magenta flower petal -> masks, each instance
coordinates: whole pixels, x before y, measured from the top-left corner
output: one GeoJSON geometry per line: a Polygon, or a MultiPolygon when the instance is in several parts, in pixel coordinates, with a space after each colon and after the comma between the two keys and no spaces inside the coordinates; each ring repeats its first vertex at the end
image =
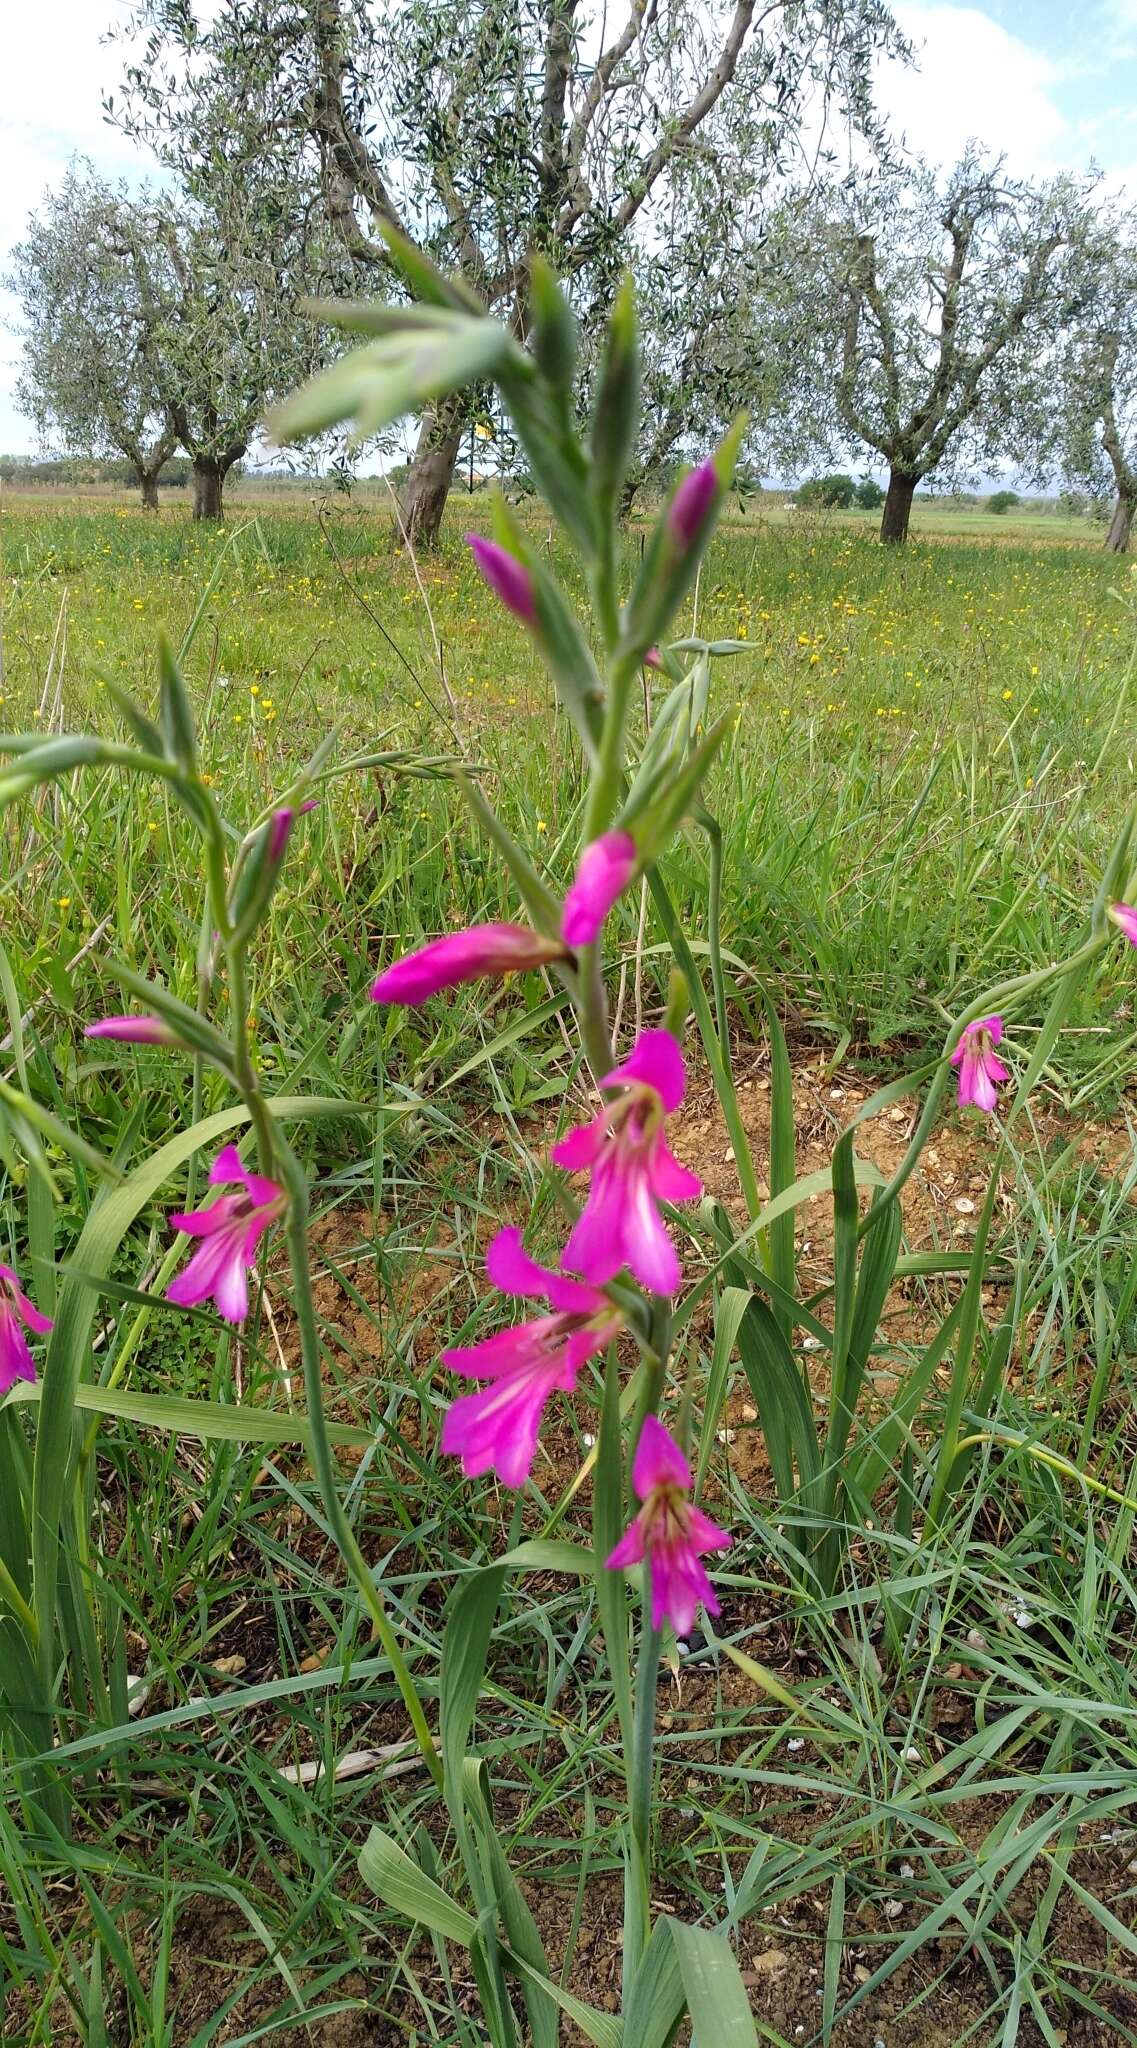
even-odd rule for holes
{"type": "Polygon", "coordinates": [[[229,1143],[219,1153],[210,1166],[208,1177],[211,1185],[229,1183],[244,1183],[246,1169],[235,1144],[229,1143]]]}
{"type": "Polygon", "coordinates": [[[486,581],[507,608],[526,625],[533,625],[536,613],[532,576],[523,564],[508,550],[496,542],[472,532],[464,536],[486,581]]]}
{"type": "MultiPolygon", "coordinates": [[[[546,1405],[555,1390],[572,1391],[583,1356],[580,1345],[572,1346],[564,1317],[544,1317],[490,1339],[483,1345],[444,1352],[443,1359],[452,1369],[490,1381],[488,1386],[453,1401],[443,1421],[442,1452],[460,1457],[465,1475],[472,1478],[492,1469],[504,1485],[516,1489],[528,1478],[536,1453],[540,1426],[546,1405]]],[[[605,1332],[589,1332],[584,1355],[607,1342],[605,1332]]]]}
{"type": "Polygon", "coordinates": [[[627,1221],[628,1190],[627,1181],[612,1159],[606,1158],[594,1171],[587,1201],[561,1254],[565,1265],[582,1276],[594,1286],[601,1287],[616,1276],[628,1262],[627,1221]]]}
{"type": "Polygon", "coordinates": [[[244,1167],[235,1144],[225,1146],[210,1167],[210,1184],[238,1185],[240,1193],[224,1195],[200,1211],[173,1213],[169,1218],[170,1227],[201,1240],[195,1253],[167,1289],[167,1298],[180,1306],[196,1306],[212,1298],[219,1313],[233,1323],[244,1321],[249,1311],[247,1272],[254,1263],[262,1236],[285,1208],[285,1191],[273,1180],[244,1167]]]}
{"type": "Polygon", "coordinates": [[[6,1394],[18,1379],[33,1384],[37,1375],[25,1334],[25,1328],[38,1335],[46,1335],[53,1329],[53,1321],[37,1310],[22,1289],[14,1270],[0,1264],[0,1395],[6,1394]]]}
{"type": "Polygon", "coordinates": [[[480,1391],[456,1398],[448,1410],[442,1433],[442,1451],[459,1456],[468,1477],[493,1469],[504,1486],[520,1487],[532,1469],[543,1412],[554,1391],[573,1391],[581,1366],[610,1342],[621,1326],[620,1316],[600,1292],[539,1265],[525,1253],[519,1230],[508,1228],[498,1233],[487,1250],[487,1272],[501,1293],[546,1296],[555,1311],[500,1332],[474,1346],[455,1347],[442,1352],[443,1362],[456,1373],[488,1382],[480,1391]]]}
{"type": "Polygon", "coordinates": [[[613,831],[590,843],[582,855],[573,884],[569,888],[564,902],[561,931],[567,945],[574,948],[594,943],[598,938],[606,916],[633,876],[638,861],[634,838],[627,832],[613,831]]]}
{"type": "Polygon", "coordinates": [[[91,1039],[109,1039],[129,1043],[171,1045],[179,1042],[173,1030],[160,1018],[145,1014],[123,1014],[99,1019],[85,1027],[84,1036],[91,1039]]]}
{"type": "Polygon", "coordinates": [[[1110,905],[1108,915],[1130,942],[1137,948],[1137,907],[1123,902],[1118,902],[1110,905]]]}
{"type": "Polygon", "coordinates": [[[697,1175],[676,1159],[664,1141],[657,1146],[653,1167],[653,1191],[660,1200],[676,1203],[697,1199],[703,1193],[703,1184],[697,1175]]]}
{"type": "Polygon", "coordinates": [[[684,548],[690,547],[701,531],[717,499],[720,487],[718,475],[713,462],[707,461],[693,469],[683,478],[674,495],[667,514],[667,525],[672,538],[684,548]]]}
{"type": "Polygon", "coordinates": [[[958,1045],[951,1056],[951,1064],[959,1069],[958,1101],[962,1105],[973,1105],[988,1113],[997,1107],[996,1083],[1009,1079],[1008,1070],[992,1049],[1001,1041],[1003,1034],[1003,1019],[996,1014],[986,1018],[975,1020],[963,1028],[958,1045]]]}
{"type": "Polygon", "coordinates": [[[680,1106],[685,1093],[685,1064],[682,1050],[673,1035],[664,1028],[641,1031],[630,1056],[600,1082],[605,1088],[634,1083],[646,1083],[659,1095],[664,1111],[670,1113],[680,1106]]]}
{"type": "Polygon", "coordinates": [[[550,1156],[554,1162],[569,1172],[585,1170],[593,1166],[602,1154],[608,1139],[608,1118],[606,1110],[602,1112],[590,1123],[576,1127],[555,1143],[551,1149],[550,1156]]]}
{"type": "Polygon", "coordinates": [[[650,1582],[652,1627],[658,1630],[668,1620],[679,1636],[690,1633],[700,1603],[713,1616],[721,1610],[701,1559],[706,1553],[728,1549],[732,1538],[688,1500],[693,1476],[687,1459],[657,1416],[645,1418],[633,1466],[633,1487],[643,1506],[606,1561],[610,1568],[623,1568],[646,1557],[650,1582]]]}
{"type": "Polygon", "coordinates": [[[551,1149],[554,1162],[570,1171],[592,1168],[588,1198],[562,1254],[563,1264],[595,1286],[603,1286],[625,1266],[652,1292],[669,1295],[677,1289],[681,1277],[678,1257],[658,1210],[658,1201],[687,1201],[701,1193],[701,1182],[677,1161],[665,1143],[664,1116],[682,1101],[685,1077],[682,1051],[667,1030],[641,1031],[631,1056],[600,1082],[604,1089],[621,1091],[590,1124],[577,1127],[551,1149]]]}
{"type": "Polygon", "coordinates": [[[700,1552],[723,1550],[730,1547],[732,1541],[730,1533],[715,1523],[704,1513],[692,1503],[687,1510],[690,1533],[700,1552]]]}
{"type": "Polygon", "coordinates": [[[669,1296],[677,1291],[682,1278],[679,1258],[656,1204],[654,1181],[644,1175],[635,1177],[625,1189],[630,1201],[624,1225],[625,1262],[639,1283],[650,1292],[669,1296]]]}
{"type": "Polygon", "coordinates": [[[48,1335],[55,1327],[52,1319],[38,1311],[21,1287],[17,1275],[10,1267],[0,1265],[0,1300],[6,1295],[19,1319],[35,1334],[48,1335]]]}
{"type": "Polygon", "coordinates": [[[664,1424],[653,1413],[644,1418],[633,1464],[632,1483],[637,1496],[644,1501],[655,1488],[669,1485],[689,1492],[692,1485],[692,1475],[689,1462],[664,1424]]]}
{"type": "Polygon", "coordinates": [[[371,991],[372,1000],[415,1006],[441,992],[487,974],[500,975],[536,967],[563,956],[564,946],[531,930],[502,921],[467,927],[436,940],[391,964],[376,980],[371,991]]]}
{"type": "Polygon", "coordinates": [[[492,1285],[505,1295],[546,1298],[556,1309],[592,1315],[608,1308],[606,1298],[596,1290],[553,1269],[542,1267],[525,1252],[520,1231],[508,1226],[498,1232],[487,1248],[486,1271],[492,1285]]]}
{"type": "Polygon", "coordinates": [[[444,1454],[459,1456],[465,1476],[475,1478],[493,1469],[502,1484],[515,1490],[526,1482],[534,1462],[544,1410],[557,1382],[555,1373],[548,1367],[506,1383],[499,1381],[489,1387],[455,1399],[444,1418],[441,1443],[444,1454]]]}
{"type": "Polygon", "coordinates": [[[0,1394],[7,1394],[18,1379],[34,1384],[36,1371],[26,1339],[15,1317],[0,1309],[0,1394]]]}
{"type": "Polygon", "coordinates": [[[636,1515],[606,1559],[606,1566],[611,1569],[625,1569],[632,1565],[643,1561],[646,1546],[644,1530],[640,1517],[636,1515]]]}
{"type": "Polygon", "coordinates": [[[693,1629],[699,1603],[714,1617],[721,1609],[710,1580],[697,1554],[689,1544],[680,1540],[672,1544],[657,1543],[650,1551],[649,1557],[652,1603],[652,1626],[657,1631],[669,1620],[677,1636],[686,1637],[693,1629]]]}
{"type": "Polygon", "coordinates": [[[491,1241],[486,1252],[486,1271],[491,1283],[499,1292],[522,1297],[547,1297],[550,1271],[531,1258],[524,1249],[521,1231],[514,1227],[507,1227],[500,1230],[491,1241]]]}

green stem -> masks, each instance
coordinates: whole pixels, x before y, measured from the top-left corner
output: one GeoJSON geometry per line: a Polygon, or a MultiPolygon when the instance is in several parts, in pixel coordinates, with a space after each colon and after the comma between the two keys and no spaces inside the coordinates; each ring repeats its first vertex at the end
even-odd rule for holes
{"type": "Polygon", "coordinates": [[[39,1624],[35,1613],[20,1591],[4,1561],[0,1557],[0,1598],[5,1601],[20,1621],[33,1653],[39,1647],[39,1624]]]}
{"type": "Polygon", "coordinates": [[[625,733],[630,696],[639,665],[637,660],[624,655],[614,662],[611,673],[608,698],[597,763],[593,776],[584,826],[584,843],[589,844],[602,833],[610,821],[619,798],[624,767],[625,733]]]}
{"type": "Polygon", "coordinates": [[[721,939],[721,921],[723,854],[722,830],[715,818],[700,805],[697,815],[699,825],[707,837],[709,850],[708,941],[716,1019],[723,1061],[730,1065],[730,1046],[721,939]]]}
{"type": "Polygon", "coordinates": [[[438,1789],[443,1785],[442,1765],[411,1674],[393,1632],[385,1608],[340,1497],[339,1474],[327,1434],[318,1330],[312,1291],[307,1227],[308,1185],[302,1166],[284,1139],[277,1134],[277,1161],[289,1198],[286,1229],[306,1394],[312,1461],[333,1537],[369,1614],[375,1634],[392,1668],[422,1756],[438,1789]]]}
{"type": "MultiPolygon", "coordinates": [[[[631,1825],[646,1871],[650,1860],[651,1818],[654,1771],[654,1746],[658,1677],[661,1655],[662,1635],[645,1620],[637,1668],[633,1731],[633,1753],[631,1775],[631,1825]]],[[[647,1568],[645,1566],[645,1617],[649,1611],[650,1590],[646,1583],[647,1568]]]]}
{"type": "Polygon", "coordinates": [[[599,941],[581,949],[579,975],[576,996],[576,1012],[585,1054],[597,1085],[612,1070],[614,1063],[603,973],[601,945],[599,941]]]}

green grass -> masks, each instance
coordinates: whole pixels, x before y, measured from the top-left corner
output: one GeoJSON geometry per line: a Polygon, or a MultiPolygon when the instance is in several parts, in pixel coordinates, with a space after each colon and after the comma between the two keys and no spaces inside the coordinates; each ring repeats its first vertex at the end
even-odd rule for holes
{"type": "MultiPolygon", "coordinates": [[[[1106,1179],[1042,1127],[1019,1138],[998,1231],[1028,1277],[995,1428],[934,1540],[867,1528],[832,1599],[806,1597],[773,1502],[714,1465],[737,1537],[723,1582],[725,1639],[793,1685],[800,1722],[726,1663],[693,1665],[665,1731],[660,1892],[692,1919],[753,1873],[767,1942],[802,1944],[822,1974],[808,2039],[852,2003],[852,2023],[913,2043],[965,1947],[975,2042],[1051,2041],[1081,2013],[1126,2040],[1137,1748],[1131,1505],[1056,1473],[1023,1440],[1129,1496],[1135,1372],[1133,1178],[1106,1179]],[[874,1985],[909,1945],[923,1959],[887,2034],[874,1985]],[[1120,1830],[1105,1876],[1093,1857],[1120,1830]]],[[[913,1066],[942,1040],[945,1016],[1001,974],[1049,961],[1074,944],[1133,781],[1132,615],[1127,564],[996,519],[997,548],[945,537],[888,555],[853,521],[803,529],[751,519],[728,522],[706,565],[689,623],[703,638],[744,638],[748,649],[716,664],[711,710],[737,705],[737,728],[706,792],[725,834],[724,934],[743,1042],[768,985],[803,1056],[856,1060],[877,1079],[913,1066]]],[[[75,1837],[47,1840],[11,1802],[0,1839],[5,2041],[184,2044],[291,2037],[300,2009],[319,2042],[364,2005],[381,2041],[478,2042],[464,1961],[413,1936],[361,1886],[354,1857],[376,1820],[457,1890],[452,1844],[423,1773],[332,1782],[334,1757],[406,1734],[390,1672],[360,1641],[304,1461],[223,1443],[179,1445],[125,1421],[102,1431],[93,1571],[118,1673],[146,1672],[154,1689],[129,1739],[77,1732],[75,1837]],[[318,1782],[294,1786],[277,1773],[302,1760],[326,1765],[318,1782]]],[[[557,1509],[563,1475],[543,1474],[523,1513],[438,1458],[438,1345],[470,1320],[479,1296],[478,1249],[494,1216],[543,1214],[549,1195],[531,1155],[563,1089],[564,1049],[540,987],[476,990],[416,1013],[375,1011],[366,992],[378,962],[424,933],[514,907],[499,868],[443,781],[366,773],[338,782],[299,828],[254,969],[258,1037],[270,1086],[356,1103],[307,1139],[331,1276],[320,1299],[336,1419],[365,1423],[373,1442],[349,1472],[348,1506],[429,1702],[436,1697],[444,1596],[473,1563],[498,1555],[557,1509]]],[[[310,514],[273,508],[223,536],[117,509],[46,508],[10,499],[5,532],[3,727],[114,725],[108,681],[153,695],[157,627],[182,634],[210,589],[188,670],[225,815],[241,830],[336,721],[345,751],[373,746],[466,756],[563,886],[579,829],[580,762],[522,632],[497,612],[452,524],[442,554],[413,571],[372,504],[333,509],[326,537],[310,514]]],[[[99,970],[104,946],[193,999],[199,895],[187,828],[161,799],[100,771],[6,814],[0,914],[35,1095],[109,1153],[135,1118],[136,1153],[189,1119],[185,1068],[167,1053],[85,1045],[81,1022],[119,1002],[99,970]]],[[[478,1723],[507,1851],[535,1898],[553,1891],[569,1952],[619,1865],[610,1687],[589,1598],[561,1579],[514,1578],[478,1723]]],[[[287,1286],[270,1281],[271,1310],[236,1348],[203,1320],[154,1312],[129,1363],[129,1387],[283,1403],[278,1335],[290,1354],[287,1286]]],[[[1133,955],[1119,941],[1081,995],[1046,1076],[1042,1107],[1067,1111],[1066,1135],[1115,1113],[1134,1056],[1133,955]]],[[[668,861],[668,879],[695,945],[705,942],[706,857],[693,836],[668,861]]],[[[0,1259],[28,1268],[26,1179],[17,1157],[0,1167],[0,1259]]],[[[84,1166],[57,1159],[63,1201],[39,1228],[66,1261],[91,1198],[84,1166]]],[[[140,1287],[164,1254],[175,1191],[134,1232],[116,1278],[140,1287]]],[[[566,1458],[595,1432],[599,1388],[589,1385],[570,1425],[566,1458]]],[[[135,1312],[107,1300],[101,1357],[116,1358],[135,1312]]],[[[942,1312],[944,1281],[910,1282],[913,1314],[942,1312]]],[[[1042,1013],[1015,1018],[1011,1056],[1025,1065],[1042,1013]]],[[[663,938],[649,913],[643,935],[649,1005],[663,938]]],[[[636,903],[619,912],[617,951],[636,949],[636,903]]],[[[703,1385],[709,1340],[693,1326],[689,1364],[703,1385]]],[[[917,1355],[911,1333],[889,1348],[890,1373],[917,1355]]]]}

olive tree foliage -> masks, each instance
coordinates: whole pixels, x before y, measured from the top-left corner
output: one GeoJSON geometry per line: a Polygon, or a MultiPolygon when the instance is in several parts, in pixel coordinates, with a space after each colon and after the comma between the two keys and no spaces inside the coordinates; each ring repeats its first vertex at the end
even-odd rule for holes
{"type": "Polygon", "coordinates": [[[162,333],[167,314],[168,281],[145,225],[147,204],[133,201],[125,189],[98,177],[89,162],[75,160],[58,188],[29,220],[23,240],[14,248],[7,283],[19,301],[23,318],[23,351],[16,401],[34,423],[42,442],[70,455],[124,456],[133,464],[145,507],[157,507],[157,478],[179,442],[163,374],[162,333]]]}
{"type": "MultiPolygon", "coordinates": [[[[300,189],[317,195],[357,273],[396,296],[405,289],[383,235],[395,230],[453,271],[524,338],[530,327],[530,254],[540,251],[566,283],[588,339],[612,298],[619,274],[652,239],[674,178],[702,149],[715,152],[715,121],[732,109],[732,162],[744,162],[752,190],[779,167],[811,116],[810,97],[840,76],[852,96],[866,98],[874,53],[901,45],[884,0],[634,0],[387,0],[223,0],[200,17],[194,0],[140,0],[134,19],[150,38],[128,69],[123,98],[111,113],[190,180],[222,156],[275,160],[300,189]]],[[[469,401],[458,397],[424,416],[400,516],[416,542],[436,536],[466,420],[469,401]]]]}
{"type": "Polygon", "coordinates": [[[1112,496],[1114,505],[1105,545],[1115,552],[1128,552],[1137,508],[1137,214],[1121,201],[1102,207],[1071,265],[1071,305],[1055,368],[1056,403],[1048,410],[1047,466],[1100,500],[1112,496]]]}
{"type": "Polygon", "coordinates": [[[122,452],[136,465],[146,505],[156,506],[160,467],[179,445],[192,460],[195,518],[221,518],[225,477],[249,446],[267,406],[322,364],[328,347],[325,333],[300,311],[302,295],[343,283],[343,261],[321,219],[319,236],[301,232],[293,197],[260,180],[222,171],[199,183],[196,195],[147,188],[136,194],[98,178],[88,166],[74,165],[31,221],[14,257],[11,281],[23,307],[24,351],[19,397],[44,436],[50,435],[72,453],[122,452]]]}
{"type": "Polygon", "coordinates": [[[173,287],[169,319],[163,333],[169,408],[179,442],[193,462],[195,518],[221,518],[225,477],[250,447],[268,408],[328,360],[331,345],[327,331],[308,318],[301,302],[342,283],[342,269],[327,237],[300,235],[291,203],[280,204],[273,193],[236,177],[212,181],[208,202],[156,209],[153,226],[173,287]]]}
{"type": "Polygon", "coordinates": [[[890,475],[880,528],[883,542],[904,542],[916,486],[928,476],[950,484],[977,467],[1023,455],[1022,419],[1043,402],[1042,382],[1069,313],[1069,251],[1082,245],[1088,227],[1091,182],[1065,177],[1037,186],[1007,177],[1003,164],[972,149],[945,175],[922,165],[857,176],[847,182],[835,207],[814,217],[798,244],[811,309],[808,378],[798,392],[786,439],[835,451],[861,442],[886,461],[890,475]]]}

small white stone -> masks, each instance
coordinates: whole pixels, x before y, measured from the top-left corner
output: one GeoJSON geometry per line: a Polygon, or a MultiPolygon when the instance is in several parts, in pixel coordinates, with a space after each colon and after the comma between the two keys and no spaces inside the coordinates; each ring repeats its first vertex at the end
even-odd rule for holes
{"type": "Polygon", "coordinates": [[[902,1915],[904,1909],[902,1901],[896,1900],[890,1900],[885,1903],[884,1910],[885,1917],[890,1921],[894,1921],[902,1915]]]}
{"type": "Polygon", "coordinates": [[[970,1215],[975,1213],[975,1203],[968,1197],[962,1196],[956,1198],[953,1205],[956,1211],[962,1215],[970,1215]]]}
{"type": "Polygon", "coordinates": [[[822,1348],[820,1339],[811,1335],[803,1338],[801,1347],[804,1351],[811,1352],[817,1352],[822,1348]]]}
{"type": "Polygon", "coordinates": [[[987,1649],[987,1639],[976,1627],[968,1630],[966,1640],[971,1648],[982,1651],[987,1649]]]}
{"type": "Polygon", "coordinates": [[[582,1433],[582,1439],[584,1446],[588,1449],[594,1448],[596,1442],[596,1438],[594,1434],[586,1431],[582,1433]]]}
{"type": "MultiPolygon", "coordinates": [[[[906,1763],[913,1764],[919,1764],[922,1760],[921,1753],[917,1747],[913,1746],[908,1746],[904,1753],[904,1759],[906,1763]]],[[[911,1875],[910,1870],[907,1874],[911,1875]]]]}
{"type": "Polygon", "coordinates": [[[904,1862],[900,1867],[899,1873],[904,1880],[911,1880],[914,1876],[914,1868],[910,1863],[904,1862]]]}
{"type": "Polygon", "coordinates": [[[805,1738],[789,1738],[787,1742],[787,1748],[790,1753],[798,1753],[804,1749],[805,1745],[805,1738]]]}

